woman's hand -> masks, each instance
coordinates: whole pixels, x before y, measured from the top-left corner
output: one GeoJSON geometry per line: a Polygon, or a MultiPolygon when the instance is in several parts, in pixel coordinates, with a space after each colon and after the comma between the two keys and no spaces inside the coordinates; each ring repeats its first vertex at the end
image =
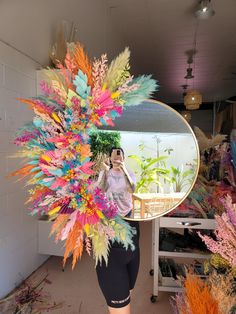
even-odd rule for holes
{"type": "Polygon", "coordinates": [[[128,171],[126,167],[124,162],[121,162],[120,167],[120,168],[127,176],[128,172],[128,171]]]}
{"type": "Polygon", "coordinates": [[[105,160],[105,161],[101,163],[101,170],[108,172],[110,168],[109,161],[109,159],[105,160]]]}
{"type": "Polygon", "coordinates": [[[113,160],[113,164],[117,167],[115,168],[118,168],[124,172],[126,173],[127,171],[124,161],[119,160],[115,160],[114,162],[113,160]]]}

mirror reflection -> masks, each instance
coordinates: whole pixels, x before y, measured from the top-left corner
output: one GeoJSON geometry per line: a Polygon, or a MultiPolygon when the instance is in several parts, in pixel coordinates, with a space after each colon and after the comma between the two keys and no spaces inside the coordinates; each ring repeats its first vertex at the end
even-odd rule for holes
{"type": "Polygon", "coordinates": [[[96,173],[96,182],[106,193],[107,198],[117,203],[120,212],[126,219],[139,220],[148,220],[165,214],[176,207],[186,198],[194,183],[198,172],[199,154],[196,139],[190,127],[180,114],[163,103],[149,100],[138,106],[132,106],[127,109],[120,118],[115,119],[114,123],[114,127],[103,127],[98,133],[93,135],[92,150],[95,157],[94,161],[95,163],[94,169],[96,173]],[[124,192],[124,188],[125,184],[128,190],[124,192]],[[121,177],[121,172],[125,174],[121,177]]]}

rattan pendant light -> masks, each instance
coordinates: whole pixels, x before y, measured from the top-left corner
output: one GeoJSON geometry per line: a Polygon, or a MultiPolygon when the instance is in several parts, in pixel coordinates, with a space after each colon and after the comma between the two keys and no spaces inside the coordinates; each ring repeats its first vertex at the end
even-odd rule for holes
{"type": "Polygon", "coordinates": [[[199,109],[199,108],[202,103],[202,96],[200,92],[196,90],[191,90],[187,92],[184,98],[184,104],[187,110],[195,110],[199,109]]]}

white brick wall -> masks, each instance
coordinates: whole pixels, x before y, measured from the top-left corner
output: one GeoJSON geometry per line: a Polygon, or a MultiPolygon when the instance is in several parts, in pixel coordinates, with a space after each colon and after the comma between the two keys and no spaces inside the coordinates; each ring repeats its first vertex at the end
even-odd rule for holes
{"type": "Polygon", "coordinates": [[[4,176],[18,169],[22,164],[22,160],[8,157],[13,153],[17,151],[17,147],[12,142],[15,131],[27,121],[31,120],[32,116],[32,111],[28,109],[27,105],[23,104],[16,100],[17,97],[29,97],[36,94],[36,65],[30,60],[13,49],[1,43],[0,44],[0,298],[3,297],[13,289],[25,278],[29,275],[39,266],[43,263],[47,256],[39,255],[37,245],[37,222],[36,218],[29,216],[25,204],[27,194],[27,190],[24,186],[24,181],[16,182],[17,178],[15,177],[8,179],[4,176]]]}

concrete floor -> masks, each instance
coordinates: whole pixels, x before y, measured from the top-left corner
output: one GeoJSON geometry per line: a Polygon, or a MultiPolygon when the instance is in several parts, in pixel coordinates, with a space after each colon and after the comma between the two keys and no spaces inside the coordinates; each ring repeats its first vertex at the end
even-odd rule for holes
{"type": "MultiPolygon", "coordinates": [[[[93,259],[91,258],[85,253],[81,260],[73,271],[71,269],[71,261],[69,258],[64,273],[61,266],[62,262],[62,257],[52,257],[43,265],[35,273],[47,270],[49,274],[48,280],[52,281],[52,285],[46,285],[44,290],[49,292],[53,301],[58,302],[63,301],[65,305],[61,308],[50,313],[61,314],[104,314],[108,313],[105,301],[98,285],[93,259]]],[[[170,306],[169,299],[172,294],[165,292],[160,292],[157,303],[151,303],[150,298],[152,294],[152,278],[149,274],[151,266],[151,222],[140,222],[141,232],[140,244],[141,250],[141,262],[137,282],[133,293],[131,302],[132,314],[168,314],[173,313],[170,306]]]]}

